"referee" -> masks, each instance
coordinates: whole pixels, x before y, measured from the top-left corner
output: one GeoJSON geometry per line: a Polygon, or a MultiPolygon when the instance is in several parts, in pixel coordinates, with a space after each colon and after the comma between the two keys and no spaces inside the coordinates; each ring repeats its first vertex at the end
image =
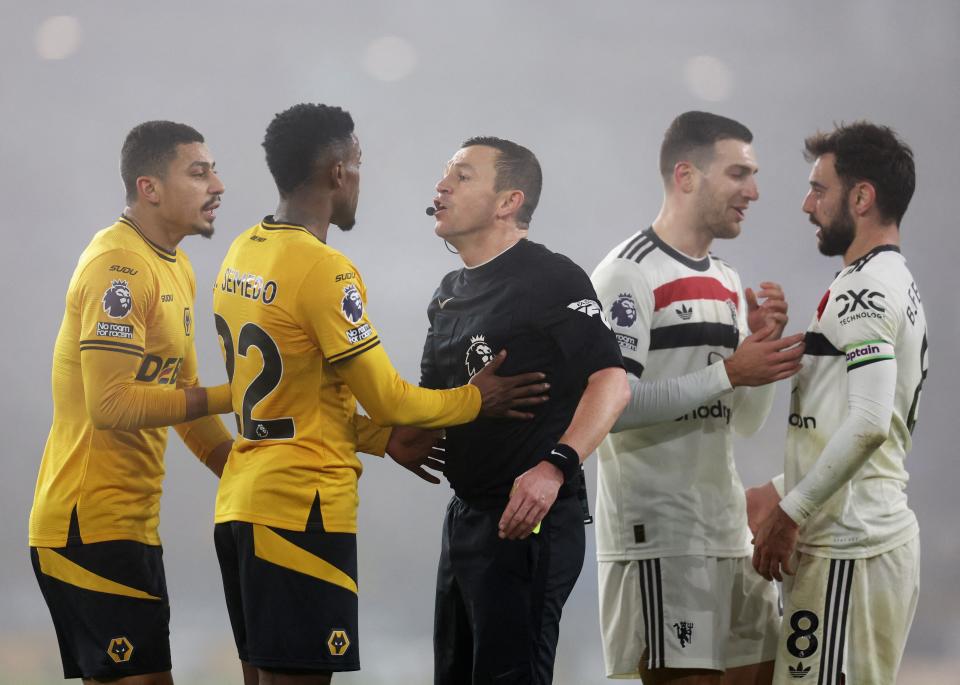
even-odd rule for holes
{"type": "Polygon", "coordinates": [[[584,523],[588,518],[581,461],[596,448],[627,402],[629,390],[616,339],[602,321],[597,297],[587,275],[569,259],[525,238],[539,197],[543,177],[536,157],[523,146],[494,137],[467,139],[448,164],[434,200],[435,232],[458,250],[465,267],[445,276],[427,309],[430,322],[421,365],[423,386],[436,389],[457,387],[503,352],[501,374],[544,371],[550,384],[550,401],[531,409],[526,421],[481,418],[471,423],[447,429],[445,474],[454,491],[445,516],[437,582],[434,634],[435,684],[551,683],[562,608],[579,575],[585,554],[584,523]]]}

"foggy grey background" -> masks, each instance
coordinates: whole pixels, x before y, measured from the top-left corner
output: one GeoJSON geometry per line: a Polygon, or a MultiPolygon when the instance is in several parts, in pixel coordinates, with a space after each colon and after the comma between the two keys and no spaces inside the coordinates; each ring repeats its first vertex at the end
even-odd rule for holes
{"type": "MultiPolygon", "coordinates": [[[[681,110],[704,109],[738,118],[754,130],[761,198],[749,210],[741,238],[713,249],[740,269],[746,286],[771,277],[782,282],[791,304],[791,331],[803,330],[840,263],[817,254],[812,227],[800,210],[810,168],[801,156],[803,137],[836,121],[864,117],[896,127],[917,153],[918,189],[902,226],[904,253],[922,291],[930,329],[931,363],[909,466],[911,500],[922,529],[922,592],[901,683],[954,682],[960,650],[956,484],[956,351],[958,334],[956,225],[960,51],[960,5],[952,0],[905,2],[837,1],[511,2],[88,2],[0,0],[0,196],[4,210],[2,264],[4,328],[0,518],[0,683],[53,683],[61,678],[53,628],[29,566],[26,523],[51,414],[50,361],[68,281],[79,255],[95,231],[112,223],[124,206],[117,159],[125,132],[142,120],[165,118],[191,123],[205,135],[227,188],[211,242],[190,237],[181,244],[197,274],[196,328],[202,380],[211,385],[226,380],[210,316],[210,286],[231,239],[274,209],[276,196],[259,144],[272,115],[301,100],[341,105],[352,112],[364,153],[358,226],[348,235],[331,228],[329,242],[355,260],[369,289],[369,310],[392,359],[406,379],[416,381],[428,299],[444,273],[461,265],[439,242],[424,211],[446,161],[468,135],[491,134],[515,139],[538,153],[546,181],[529,237],[569,256],[589,272],[614,244],[651,222],[662,200],[656,158],[663,130],[681,110]]],[[[361,672],[334,678],[337,683],[431,683],[432,599],[440,524],[449,489],[423,483],[389,461],[364,456],[360,514],[361,672]]],[[[161,524],[171,601],[174,674],[179,683],[240,682],[212,542],[214,479],[171,433],[161,524]]],[[[556,683],[603,683],[592,528],[584,571],[563,616],[556,683]]],[[[746,485],[764,480],[782,468],[787,386],[760,436],[739,445],[738,462],[746,485]]],[[[591,457],[588,480],[593,498],[596,467],[591,457]]]]}

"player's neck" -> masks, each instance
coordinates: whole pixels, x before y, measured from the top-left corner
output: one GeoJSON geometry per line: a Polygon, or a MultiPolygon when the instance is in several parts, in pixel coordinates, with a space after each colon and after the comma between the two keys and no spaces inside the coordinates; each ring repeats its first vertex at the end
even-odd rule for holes
{"type": "Polygon", "coordinates": [[[514,225],[499,227],[493,227],[452,238],[448,240],[457,249],[465,266],[472,268],[483,264],[493,259],[513,246],[527,235],[527,231],[514,225]]]}
{"type": "Polygon", "coordinates": [[[698,229],[698,224],[693,217],[686,217],[684,213],[664,204],[659,214],[652,224],[653,229],[657,236],[672,248],[693,259],[699,260],[707,256],[713,240],[713,234],[707,229],[698,229]]]}
{"type": "Polygon", "coordinates": [[[190,231],[184,230],[182,226],[175,225],[163,220],[156,212],[144,211],[142,207],[128,207],[123,210],[123,215],[132,221],[140,232],[151,242],[170,252],[175,252],[179,243],[190,231]]]}
{"type": "Polygon", "coordinates": [[[322,242],[326,243],[327,235],[329,228],[332,209],[329,197],[312,198],[306,201],[297,197],[281,197],[274,214],[274,220],[279,223],[302,225],[322,242]]]}
{"type": "Polygon", "coordinates": [[[854,240],[844,254],[843,258],[844,266],[851,264],[878,247],[885,245],[894,245],[900,247],[900,235],[898,225],[892,224],[858,226],[854,240]]]}

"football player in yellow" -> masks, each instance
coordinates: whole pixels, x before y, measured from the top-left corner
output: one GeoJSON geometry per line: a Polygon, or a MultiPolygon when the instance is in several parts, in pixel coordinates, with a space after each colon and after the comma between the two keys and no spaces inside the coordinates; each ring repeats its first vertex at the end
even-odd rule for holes
{"type": "Polygon", "coordinates": [[[53,619],[66,677],[131,685],[165,685],[170,683],[169,604],[157,531],[168,426],[173,425],[190,449],[219,476],[233,440],[216,414],[230,411],[229,385],[206,388],[198,386],[193,313],[195,278],[190,262],[177,245],[186,235],[210,236],[223,187],[202,136],[190,126],[166,121],[150,121],[131,129],[121,151],[121,173],[129,206],[114,224],[98,232],[82,254],[68,287],[65,313],[55,346],[52,370],[54,416],[39,473],[29,527],[29,542],[34,570],[53,619]]]}
{"type": "Polygon", "coordinates": [[[529,419],[522,407],[542,403],[547,387],[540,372],[501,379],[493,373],[504,359],[503,353],[468,385],[448,390],[428,390],[406,383],[394,370],[367,312],[366,291],[357,269],[347,257],[325,243],[330,223],[348,231],[354,224],[359,192],[360,149],[350,114],[337,107],[301,103],[277,115],[268,127],[264,143],[267,161],[281,195],[277,211],[237,237],[227,254],[214,287],[214,313],[231,385],[239,435],[222,478],[217,498],[215,537],[230,617],[247,685],[259,683],[314,685],[329,683],[333,672],[359,669],[357,622],[357,484],[362,468],[356,452],[390,456],[416,469],[434,440],[430,433],[388,426],[442,427],[469,422],[479,414],[529,419]],[[371,418],[356,414],[358,400],[371,418]]]}

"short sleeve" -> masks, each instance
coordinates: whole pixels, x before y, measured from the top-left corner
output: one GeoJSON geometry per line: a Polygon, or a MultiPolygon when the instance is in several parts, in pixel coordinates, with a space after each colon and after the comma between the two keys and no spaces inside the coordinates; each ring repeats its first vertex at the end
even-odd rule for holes
{"type": "Polygon", "coordinates": [[[90,261],[83,270],[76,285],[75,294],[80,314],[80,351],[103,351],[139,357],[143,356],[146,333],[146,325],[157,302],[155,280],[145,261],[140,256],[125,250],[113,250],[99,255],[90,261]]]}
{"type": "Polygon", "coordinates": [[[828,302],[820,318],[821,329],[831,343],[845,354],[848,372],[876,362],[895,358],[894,349],[900,325],[900,313],[897,299],[893,297],[887,285],[863,272],[854,272],[835,282],[828,296],[828,302]]]}
{"type": "Polygon", "coordinates": [[[560,350],[565,360],[578,366],[585,377],[604,368],[623,367],[623,361],[614,336],[603,320],[601,304],[587,276],[577,268],[575,272],[567,273],[561,283],[556,283],[550,294],[550,301],[539,318],[538,327],[547,332],[560,350]]]}
{"type": "Polygon", "coordinates": [[[599,264],[591,278],[602,308],[621,353],[626,370],[638,378],[642,375],[649,349],[651,323],[654,304],[653,292],[645,283],[632,262],[614,260],[599,264]]]}
{"type": "Polygon", "coordinates": [[[353,358],[379,344],[378,334],[368,317],[365,285],[356,269],[344,255],[337,254],[320,260],[306,275],[298,293],[298,303],[307,331],[329,362],[334,363],[353,358]]]}

